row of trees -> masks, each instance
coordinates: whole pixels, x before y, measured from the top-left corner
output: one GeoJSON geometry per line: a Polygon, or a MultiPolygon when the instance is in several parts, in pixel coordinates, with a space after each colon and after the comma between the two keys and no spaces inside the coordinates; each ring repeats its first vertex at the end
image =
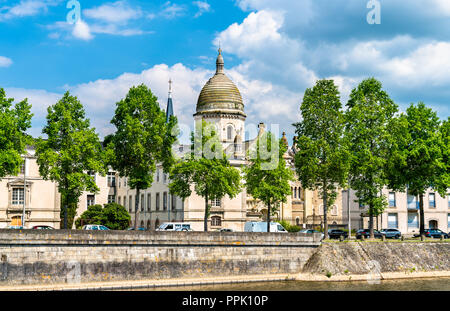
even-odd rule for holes
{"type": "MultiPolygon", "coordinates": [[[[182,159],[177,159],[171,150],[178,134],[177,119],[172,115],[168,122],[153,93],[144,84],[131,88],[125,98],[118,102],[111,123],[117,128],[114,133],[106,137],[102,145],[97,134],[86,117],[82,104],[67,92],[55,105],[48,107],[47,122],[42,131],[48,137],[35,139],[37,160],[42,178],[56,182],[62,197],[61,217],[65,228],[71,228],[79,198],[83,191],[98,192],[92,172],[97,172],[104,176],[110,166],[122,177],[128,177],[130,188],[135,189],[135,226],[137,222],[140,191],[151,186],[157,163],[162,163],[165,172],[170,174],[170,192],[182,198],[187,198],[194,191],[205,200],[204,228],[206,232],[210,209],[209,201],[227,196],[233,198],[242,190],[244,180],[247,193],[260,200],[267,206],[267,224],[270,231],[270,217],[279,202],[285,202],[290,192],[289,181],[293,180],[293,173],[282,158],[287,146],[269,131],[260,137],[249,152],[249,164],[240,171],[231,165],[226,156],[214,127],[204,122],[198,124],[191,136],[191,151],[182,159]]],[[[380,82],[372,78],[363,81],[352,91],[344,112],[338,90],[332,80],[319,80],[313,88],[306,90],[301,107],[302,121],[294,124],[298,136],[295,169],[303,187],[319,191],[323,200],[325,231],[327,235],[327,211],[336,199],[338,187],[355,189],[360,203],[369,206],[369,226],[373,237],[373,217],[381,213],[388,203],[381,192],[385,186],[401,192],[408,188],[408,192],[420,198],[420,231],[424,231],[423,210],[423,195],[430,186],[443,196],[449,186],[449,150],[450,120],[441,122],[433,111],[421,103],[409,107],[405,113],[399,115],[397,106],[383,89],[380,82]]],[[[25,100],[13,106],[13,99],[7,99],[4,90],[0,88],[0,177],[18,174],[26,144],[34,142],[25,132],[31,125],[31,106],[25,100]]]]}
{"type": "Polygon", "coordinates": [[[449,161],[450,145],[450,119],[441,122],[434,111],[426,107],[423,103],[413,104],[403,113],[399,113],[398,107],[383,89],[381,83],[373,78],[362,81],[351,93],[347,105],[347,110],[343,111],[338,89],[332,80],[319,80],[314,87],[306,90],[301,107],[302,121],[293,125],[296,127],[298,152],[295,157],[295,165],[297,174],[304,187],[320,191],[323,201],[325,238],[327,238],[328,225],[326,217],[328,208],[336,199],[338,187],[355,189],[359,203],[368,207],[370,235],[373,239],[373,219],[387,207],[387,199],[382,193],[384,186],[399,192],[407,190],[409,194],[420,197],[420,233],[424,234],[424,195],[429,187],[444,197],[450,185],[450,165],[449,161]]]}
{"type": "MultiPolygon", "coordinates": [[[[170,191],[184,199],[191,195],[192,189],[205,199],[205,232],[210,209],[210,199],[221,199],[226,195],[233,198],[242,190],[241,173],[238,169],[231,166],[224,152],[216,131],[211,124],[200,123],[192,134],[192,150],[184,159],[176,159],[172,151],[172,146],[176,141],[178,130],[176,118],[172,115],[167,123],[164,111],[159,106],[157,99],[145,85],[131,88],[125,98],[116,103],[115,115],[110,122],[117,128],[114,134],[106,136],[102,145],[79,100],[68,92],[55,104],[47,108],[47,122],[42,131],[48,138],[33,139],[26,134],[31,125],[31,106],[25,100],[12,107],[13,99],[7,99],[4,91],[0,88],[0,178],[7,175],[16,175],[22,163],[22,158],[27,144],[35,144],[37,161],[40,173],[44,179],[56,182],[62,198],[61,217],[64,221],[61,227],[72,228],[79,198],[84,190],[95,193],[99,191],[92,173],[98,173],[104,176],[110,167],[117,171],[121,177],[127,176],[129,187],[136,190],[135,203],[135,226],[137,226],[137,214],[141,190],[151,186],[157,163],[162,163],[165,172],[170,174],[170,191]]],[[[293,178],[282,157],[286,147],[272,133],[266,133],[263,139],[258,142],[253,151],[252,165],[244,170],[248,193],[267,204],[269,221],[271,208],[279,201],[285,201],[290,189],[288,181],[293,178]],[[277,166],[270,170],[263,166],[272,162],[275,153],[277,166]],[[268,141],[268,145],[260,146],[260,142],[268,141]]],[[[87,220],[101,221],[100,216],[91,216],[104,210],[109,211],[112,207],[102,209],[97,206],[85,212],[81,218],[87,220]]]]}

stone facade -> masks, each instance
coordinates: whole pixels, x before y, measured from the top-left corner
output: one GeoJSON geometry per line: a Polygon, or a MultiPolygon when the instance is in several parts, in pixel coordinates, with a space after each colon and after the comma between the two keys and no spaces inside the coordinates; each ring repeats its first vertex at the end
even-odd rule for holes
{"type": "MultiPolygon", "coordinates": [[[[379,216],[374,218],[374,228],[380,230],[384,228],[395,228],[406,234],[418,234],[420,218],[419,214],[418,199],[404,192],[394,192],[384,188],[383,193],[388,199],[389,207],[379,216]]],[[[429,188],[424,196],[424,206],[425,228],[437,228],[445,232],[450,232],[450,189],[447,196],[443,197],[429,188]]],[[[355,229],[368,228],[368,224],[369,218],[367,214],[368,207],[360,206],[355,195],[355,191],[351,190],[350,195],[351,227],[355,229]]],[[[343,195],[343,206],[347,206],[347,191],[343,195]]]]}
{"type": "Polygon", "coordinates": [[[10,226],[15,226],[22,225],[22,218],[25,207],[25,227],[30,228],[36,225],[47,225],[59,229],[60,221],[60,196],[56,184],[50,181],[45,181],[40,175],[33,148],[27,148],[27,152],[24,156],[25,162],[18,176],[6,176],[0,180],[0,228],[7,228],[10,226]],[[24,198],[24,183],[26,186],[26,194],[24,198]]]}

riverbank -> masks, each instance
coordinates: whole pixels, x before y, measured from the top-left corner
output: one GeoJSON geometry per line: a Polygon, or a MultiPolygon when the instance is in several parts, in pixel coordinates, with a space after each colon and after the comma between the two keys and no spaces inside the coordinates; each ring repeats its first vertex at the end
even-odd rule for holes
{"type": "Polygon", "coordinates": [[[86,290],[145,290],[151,288],[158,290],[158,288],[169,288],[173,290],[182,290],[187,286],[201,286],[214,285],[259,283],[263,282],[265,283],[286,281],[319,282],[351,282],[368,281],[374,283],[384,280],[429,279],[435,279],[450,278],[450,271],[434,271],[432,272],[398,272],[384,273],[380,274],[378,278],[371,275],[356,275],[334,276],[329,277],[322,275],[302,273],[296,274],[258,275],[248,276],[233,276],[209,278],[196,278],[176,279],[154,280],[119,281],[113,282],[96,282],[73,284],[56,284],[34,285],[1,286],[0,291],[63,291],[86,290]]]}

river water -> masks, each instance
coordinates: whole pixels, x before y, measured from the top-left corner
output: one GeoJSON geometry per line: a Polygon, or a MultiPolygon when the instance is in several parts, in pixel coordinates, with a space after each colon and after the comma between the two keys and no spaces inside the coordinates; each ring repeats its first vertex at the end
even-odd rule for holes
{"type": "Polygon", "coordinates": [[[363,281],[327,282],[284,281],[264,282],[240,283],[211,285],[189,286],[141,289],[139,290],[158,291],[450,291],[450,278],[435,278],[433,279],[414,279],[392,280],[383,280],[378,283],[363,281]]]}

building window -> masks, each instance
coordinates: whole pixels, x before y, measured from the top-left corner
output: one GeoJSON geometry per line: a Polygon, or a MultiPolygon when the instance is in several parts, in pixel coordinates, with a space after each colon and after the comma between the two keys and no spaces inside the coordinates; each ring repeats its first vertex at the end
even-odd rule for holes
{"type": "Polygon", "coordinates": [[[87,195],[87,207],[91,206],[95,204],[95,195],[87,195]]]}
{"type": "Polygon", "coordinates": [[[448,229],[450,232],[450,214],[448,214],[448,229]]]}
{"type": "Polygon", "coordinates": [[[408,213],[408,228],[419,228],[418,219],[418,214],[416,213],[408,213]]]}
{"type": "Polygon", "coordinates": [[[294,190],[294,198],[297,198],[297,187],[295,187],[294,190]]]}
{"type": "Polygon", "coordinates": [[[211,200],[211,203],[210,203],[212,207],[221,207],[221,199],[215,199],[211,200]]]}
{"type": "Polygon", "coordinates": [[[24,203],[24,188],[22,187],[12,188],[12,199],[11,204],[14,205],[23,205],[24,203]]]}
{"type": "Polygon", "coordinates": [[[396,207],[396,197],[395,192],[390,192],[389,195],[389,207],[396,207]]]}
{"type": "Polygon", "coordinates": [[[160,193],[156,193],[156,203],[155,201],[156,205],[156,210],[159,211],[160,209],[160,193]]]}
{"type": "Polygon", "coordinates": [[[221,226],[221,217],[217,216],[212,216],[211,219],[211,226],[221,226]]]}
{"type": "Polygon", "coordinates": [[[164,192],[163,195],[163,209],[164,211],[167,210],[167,192],[164,192]]]}
{"type": "Polygon", "coordinates": [[[158,167],[156,170],[156,180],[158,183],[160,179],[160,175],[158,167]]]}
{"type": "Polygon", "coordinates": [[[364,206],[362,202],[361,201],[361,200],[358,201],[359,205],[359,208],[362,209],[364,208],[364,206]]]}
{"type": "Polygon", "coordinates": [[[230,124],[227,128],[227,140],[230,140],[228,141],[232,140],[232,138],[233,126],[231,125],[230,124]]]}
{"type": "Polygon", "coordinates": [[[121,205],[121,197],[118,197],[118,204],[121,205]]]}
{"type": "Polygon", "coordinates": [[[147,210],[150,211],[151,211],[151,194],[147,194],[147,210]]]}
{"type": "Polygon", "coordinates": [[[419,200],[418,202],[417,197],[408,193],[407,198],[408,209],[419,209],[419,200]]]}
{"type": "Polygon", "coordinates": [[[332,207],[331,214],[335,216],[339,215],[338,214],[338,209],[337,205],[333,205],[332,207]]]}
{"type": "Polygon", "coordinates": [[[448,207],[449,209],[450,207],[450,192],[448,195],[447,193],[448,207]]]}
{"type": "Polygon", "coordinates": [[[171,206],[172,210],[175,210],[176,208],[176,196],[172,194],[171,197],[171,206]]]}
{"type": "Polygon", "coordinates": [[[388,228],[391,229],[397,229],[398,227],[398,217],[397,213],[389,213],[388,216],[388,228]]]}
{"type": "Polygon", "coordinates": [[[300,221],[299,217],[296,217],[296,226],[299,226],[300,225],[300,221]]]}
{"type": "Polygon", "coordinates": [[[167,174],[165,173],[163,173],[163,183],[166,184],[167,180],[167,174]]]}
{"type": "Polygon", "coordinates": [[[129,199],[129,210],[131,213],[132,209],[132,205],[133,207],[132,201],[132,197],[130,194],[129,199]]]}
{"type": "Polygon", "coordinates": [[[125,208],[126,209],[127,209],[127,205],[126,202],[127,204],[126,200],[126,196],[124,196],[123,199],[123,205],[125,208]]]}
{"type": "Polygon", "coordinates": [[[24,175],[25,173],[25,165],[26,159],[23,159],[23,163],[21,164],[20,171],[20,175],[24,175]]]}
{"type": "Polygon", "coordinates": [[[141,211],[144,211],[144,206],[145,208],[144,202],[145,204],[144,198],[144,194],[142,194],[141,197],[141,211]]]}
{"type": "Polygon", "coordinates": [[[108,172],[107,175],[107,183],[108,187],[115,187],[115,178],[116,180],[115,172],[108,172]]]}
{"type": "Polygon", "coordinates": [[[429,208],[436,208],[435,195],[435,193],[429,193],[429,208]]]}
{"type": "Polygon", "coordinates": [[[124,187],[127,187],[127,177],[125,177],[124,180],[124,187]]]}
{"type": "Polygon", "coordinates": [[[108,195],[108,203],[114,203],[115,201],[115,195],[108,195]]]}

